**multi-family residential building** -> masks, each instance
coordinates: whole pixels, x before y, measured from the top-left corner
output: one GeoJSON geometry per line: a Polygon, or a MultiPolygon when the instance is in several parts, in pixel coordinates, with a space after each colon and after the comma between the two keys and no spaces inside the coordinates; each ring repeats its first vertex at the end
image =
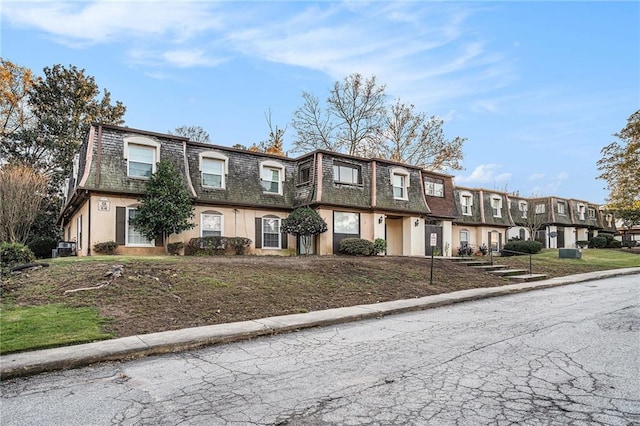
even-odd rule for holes
{"type": "Polygon", "coordinates": [[[73,172],[67,183],[65,205],[59,220],[66,240],[76,242],[78,256],[90,255],[94,243],[116,241],[122,254],[151,254],[163,252],[163,239],[148,240],[130,224],[149,178],[160,160],[170,161],[178,171],[194,202],[194,228],[177,235],[171,235],[168,242],[188,242],[191,238],[208,236],[247,237],[252,241],[249,251],[255,254],[281,254],[302,253],[304,246],[292,236],[280,232],[281,222],[297,207],[308,206],[316,210],[328,224],[328,231],[313,238],[310,254],[327,255],[337,253],[340,241],[345,238],[385,239],[387,243],[386,254],[399,256],[456,255],[459,245],[466,244],[476,248],[484,245],[498,251],[518,226],[516,206],[543,205],[548,216],[545,237],[553,232],[564,235],[548,241],[547,247],[563,247],[603,229],[602,211],[590,203],[553,197],[537,200],[514,198],[500,191],[454,187],[453,176],[423,170],[418,167],[386,160],[361,158],[320,150],[291,158],[190,141],[182,137],[108,125],[93,124],[74,162],[73,172]]]}
{"type": "Polygon", "coordinates": [[[66,204],[60,218],[66,240],[76,240],[78,255],[90,255],[94,243],[114,240],[118,243],[122,254],[160,253],[164,242],[159,238],[148,240],[130,225],[146,183],[160,160],[171,161],[183,177],[183,183],[194,199],[196,228],[170,237],[169,242],[186,242],[195,237],[210,236],[240,236],[252,239],[250,252],[257,254],[282,254],[301,251],[301,245],[291,236],[280,232],[281,221],[296,207],[309,206],[317,210],[328,224],[328,231],[318,236],[312,245],[313,254],[335,254],[342,238],[357,237],[373,240],[379,238],[387,240],[387,255],[425,255],[429,246],[427,230],[438,232],[438,248],[450,247],[451,220],[455,217],[452,200],[452,176],[425,172],[421,168],[383,160],[367,159],[318,150],[294,159],[226,147],[190,142],[185,138],[114,126],[96,124],[92,126],[82,145],[68,183],[66,204]],[[432,200],[433,209],[426,202],[432,200]]]}

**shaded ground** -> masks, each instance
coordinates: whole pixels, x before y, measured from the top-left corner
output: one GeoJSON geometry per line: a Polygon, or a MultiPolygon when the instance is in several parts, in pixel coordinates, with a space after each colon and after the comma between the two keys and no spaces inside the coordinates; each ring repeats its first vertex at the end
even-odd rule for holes
{"type": "MultiPolygon", "coordinates": [[[[34,305],[60,303],[70,306],[96,306],[103,317],[110,318],[105,330],[115,332],[118,337],[182,328],[230,322],[400,299],[406,299],[472,288],[500,286],[509,282],[505,279],[437,258],[434,262],[433,285],[429,285],[430,261],[424,258],[394,257],[305,257],[249,256],[217,257],[113,258],[105,257],[79,261],[64,260],[52,262],[52,266],[12,277],[3,284],[2,302],[20,305],[34,305]],[[124,274],[103,288],[65,294],[66,290],[95,286],[105,280],[104,274],[120,263],[124,274]]],[[[556,265],[546,271],[539,267],[533,272],[559,276],[602,269],[598,267],[567,265],[565,269],[556,265]]],[[[509,258],[499,262],[521,266],[525,259],[509,258]]]]}

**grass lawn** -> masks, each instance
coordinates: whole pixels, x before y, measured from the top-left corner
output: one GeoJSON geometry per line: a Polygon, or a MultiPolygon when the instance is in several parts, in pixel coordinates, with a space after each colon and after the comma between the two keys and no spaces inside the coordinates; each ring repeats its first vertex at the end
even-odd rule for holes
{"type": "MultiPolygon", "coordinates": [[[[97,256],[78,258],[61,258],[49,261],[50,267],[26,272],[6,278],[0,284],[0,353],[5,353],[176,329],[254,319],[266,317],[393,300],[414,298],[472,288],[499,286],[510,283],[506,279],[438,258],[434,260],[433,285],[429,284],[429,259],[411,257],[281,256],[145,257],[97,256]],[[122,265],[122,275],[99,288],[109,278],[104,275],[116,265],[122,265]],[[81,291],[69,292],[80,288],[89,288],[81,291]]],[[[533,257],[533,272],[555,277],[600,270],[640,266],[640,255],[626,251],[584,249],[582,259],[558,259],[558,250],[546,250],[533,257]]],[[[495,263],[528,269],[529,256],[494,258],[495,263]]]]}

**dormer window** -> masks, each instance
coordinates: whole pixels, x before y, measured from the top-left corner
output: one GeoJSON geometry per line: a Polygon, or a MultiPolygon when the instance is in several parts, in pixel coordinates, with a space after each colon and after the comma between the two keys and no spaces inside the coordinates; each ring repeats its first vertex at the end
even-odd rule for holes
{"type": "Polygon", "coordinates": [[[585,220],[585,216],[586,208],[584,204],[578,204],[577,208],[578,208],[579,221],[580,220],[585,220]]]}
{"type": "Polygon", "coordinates": [[[333,163],[333,167],[334,181],[337,183],[343,184],[358,185],[362,183],[361,175],[360,171],[360,167],[348,163],[338,162],[337,161],[333,163]]]}
{"type": "Polygon", "coordinates": [[[156,170],[156,165],[159,161],[160,155],[160,143],[147,137],[134,136],[124,138],[124,151],[123,156],[127,163],[127,176],[137,178],[149,178],[156,170]]]}
{"type": "Polygon", "coordinates": [[[391,182],[393,189],[393,193],[394,199],[404,200],[408,200],[409,176],[409,172],[404,169],[400,168],[393,168],[391,172],[391,182]]]}
{"type": "Polygon", "coordinates": [[[565,215],[566,213],[566,204],[563,202],[558,202],[557,206],[558,214],[561,215],[565,215]]]}
{"type": "Polygon", "coordinates": [[[283,188],[285,172],[284,166],[281,163],[269,160],[260,163],[260,167],[261,185],[265,194],[272,194],[283,195],[283,188]]]}
{"type": "Polygon", "coordinates": [[[471,216],[472,214],[473,196],[469,193],[465,192],[460,195],[460,201],[463,215],[467,215],[471,216]]]}
{"type": "Polygon", "coordinates": [[[495,195],[491,197],[491,204],[493,215],[493,217],[498,217],[498,218],[502,217],[501,213],[502,205],[502,198],[498,196],[495,195]]]}
{"type": "Polygon", "coordinates": [[[525,201],[520,201],[519,204],[519,210],[521,213],[521,217],[523,218],[527,218],[528,214],[528,203],[525,201]]]}
{"type": "Polygon", "coordinates": [[[425,177],[424,181],[425,185],[425,191],[426,195],[438,197],[444,197],[444,180],[436,178],[429,177],[425,177]]]}
{"type": "Polygon", "coordinates": [[[206,188],[213,188],[222,189],[226,188],[226,176],[228,173],[228,157],[220,153],[212,151],[199,153],[199,165],[200,169],[202,186],[206,188]]]}

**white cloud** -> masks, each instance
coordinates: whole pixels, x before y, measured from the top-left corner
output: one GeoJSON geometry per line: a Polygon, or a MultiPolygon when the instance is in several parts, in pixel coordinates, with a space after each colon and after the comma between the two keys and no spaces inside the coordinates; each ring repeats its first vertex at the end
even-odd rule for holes
{"type": "Polygon", "coordinates": [[[456,176],[455,179],[456,183],[476,184],[495,183],[508,181],[511,178],[512,174],[508,172],[498,173],[504,166],[503,165],[493,164],[486,164],[477,166],[469,176],[456,176]]]}
{"type": "Polygon", "coordinates": [[[545,173],[535,173],[531,175],[530,175],[528,179],[530,181],[534,181],[543,179],[546,175],[545,173]]]}

